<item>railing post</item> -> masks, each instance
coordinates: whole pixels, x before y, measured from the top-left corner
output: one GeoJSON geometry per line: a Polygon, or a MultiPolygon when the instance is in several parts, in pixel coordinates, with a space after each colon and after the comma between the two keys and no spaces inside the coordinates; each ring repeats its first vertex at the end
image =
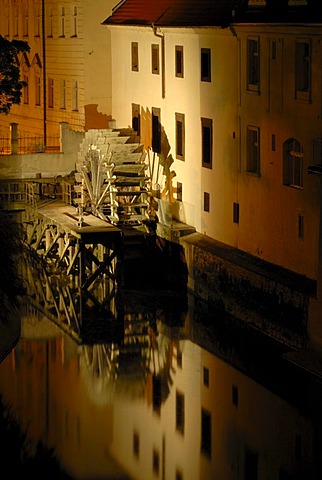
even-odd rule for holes
{"type": "Polygon", "coordinates": [[[18,154],[18,124],[16,123],[12,123],[10,124],[11,138],[11,154],[18,154]]]}

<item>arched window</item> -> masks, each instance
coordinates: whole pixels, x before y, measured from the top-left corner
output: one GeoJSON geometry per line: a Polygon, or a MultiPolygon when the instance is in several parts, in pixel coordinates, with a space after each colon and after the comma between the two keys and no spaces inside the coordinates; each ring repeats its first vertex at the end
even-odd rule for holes
{"type": "Polygon", "coordinates": [[[299,141],[293,138],[290,138],[285,141],[283,145],[283,184],[286,185],[299,188],[303,188],[303,149],[299,141]]]}

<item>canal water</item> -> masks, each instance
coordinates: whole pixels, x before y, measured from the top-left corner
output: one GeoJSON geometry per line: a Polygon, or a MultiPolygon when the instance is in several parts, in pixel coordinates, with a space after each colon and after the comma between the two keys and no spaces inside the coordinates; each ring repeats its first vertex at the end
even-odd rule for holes
{"type": "MultiPolygon", "coordinates": [[[[68,478],[76,480],[123,479],[148,480],[229,480],[242,479],[251,480],[322,479],[322,391],[320,379],[288,362],[285,357],[287,349],[246,329],[236,321],[208,308],[188,293],[182,296],[169,291],[128,289],[122,292],[116,302],[119,313],[106,339],[84,340],[61,326],[58,319],[35,307],[34,297],[21,310],[21,340],[0,364],[0,393],[6,422],[20,427],[24,448],[32,458],[43,446],[51,452],[50,459],[42,455],[39,461],[37,478],[68,478]],[[59,465],[54,469],[52,459],[59,465]]],[[[2,435],[0,457],[3,466],[4,446],[11,435],[9,430],[2,435]]]]}

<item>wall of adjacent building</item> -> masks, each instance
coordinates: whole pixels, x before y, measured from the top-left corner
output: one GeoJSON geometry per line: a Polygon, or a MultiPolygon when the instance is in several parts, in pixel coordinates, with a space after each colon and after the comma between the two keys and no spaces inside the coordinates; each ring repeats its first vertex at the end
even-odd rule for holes
{"type": "Polygon", "coordinates": [[[109,15],[114,4],[114,0],[91,2],[87,0],[72,0],[44,2],[40,0],[29,2],[18,0],[14,3],[0,0],[0,34],[11,40],[15,38],[27,41],[30,46],[30,52],[24,57],[20,55],[21,77],[27,76],[28,86],[28,103],[26,103],[26,96],[23,92],[21,105],[14,105],[9,115],[0,115],[0,134],[4,137],[10,137],[10,123],[18,123],[21,136],[44,136],[46,132],[48,146],[54,145],[59,136],[60,122],[67,122],[72,130],[79,131],[92,128],[107,128],[111,117],[110,66],[109,32],[100,24],[109,15]],[[35,104],[36,76],[40,77],[40,104],[35,104]],[[46,91],[44,96],[44,75],[46,79],[46,91]],[[28,24],[28,30],[23,24],[28,24]]]}

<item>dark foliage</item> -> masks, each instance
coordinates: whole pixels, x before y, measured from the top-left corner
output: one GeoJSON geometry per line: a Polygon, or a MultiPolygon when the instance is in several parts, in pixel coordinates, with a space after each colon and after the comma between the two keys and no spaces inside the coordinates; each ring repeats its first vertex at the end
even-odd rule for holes
{"type": "Polygon", "coordinates": [[[0,248],[1,252],[0,259],[0,321],[6,321],[12,308],[18,304],[19,299],[24,293],[23,281],[19,272],[20,268],[19,265],[23,257],[23,243],[20,224],[15,219],[14,215],[0,209],[0,248]]]}
{"type": "Polygon", "coordinates": [[[0,396],[0,459],[2,471],[7,471],[7,477],[21,478],[30,476],[35,480],[46,478],[46,480],[68,480],[72,478],[62,471],[56,457],[53,449],[48,449],[40,442],[36,445],[33,454],[29,453],[30,447],[26,434],[22,432],[19,424],[14,418],[9,408],[4,406],[0,396]]]}
{"type": "Polygon", "coordinates": [[[30,51],[30,47],[27,42],[20,40],[13,40],[11,41],[0,35],[0,113],[8,114],[14,104],[20,104],[23,87],[27,84],[20,79],[20,71],[18,57],[19,53],[26,53],[30,51]]]}

